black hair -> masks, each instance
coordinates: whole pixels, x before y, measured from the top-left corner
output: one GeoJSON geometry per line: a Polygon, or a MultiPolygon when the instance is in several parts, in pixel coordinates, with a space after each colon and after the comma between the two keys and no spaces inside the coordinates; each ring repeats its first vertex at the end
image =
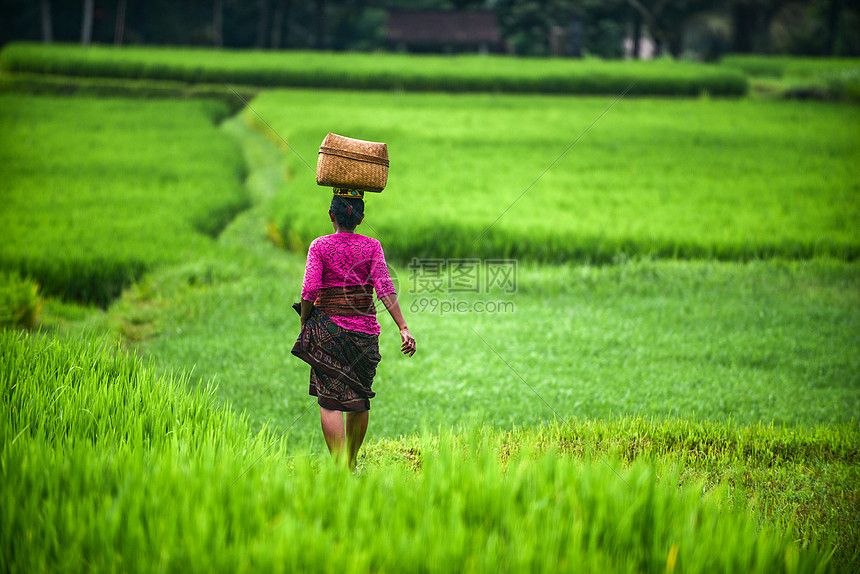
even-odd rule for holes
{"type": "Polygon", "coordinates": [[[334,217],[340,227],[348,229],[354,229],[361,221],[364,215],[364,201],[359,198],[348,198],[340,196],[333,196],[330,210],[334,217]]]}

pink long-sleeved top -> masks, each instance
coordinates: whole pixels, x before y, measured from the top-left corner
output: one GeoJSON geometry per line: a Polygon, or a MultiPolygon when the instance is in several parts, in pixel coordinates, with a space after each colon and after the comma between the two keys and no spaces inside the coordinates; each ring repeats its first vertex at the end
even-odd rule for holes
{"type": "MultiPolygon", "coordinates": [[[[310,244],[301,295],[304,300],[315,301],[322,288],[358,285],[373,285],[378,299],[396,292],[388,270],[381,245],[378,240],[355,233],[337,233],[317,238],[310,244]]],[[[373,334],[380,334],[380,328],[375,315],[350,317],[342,316],[331,316],[332,320],[342,328],[373,334]]]]}

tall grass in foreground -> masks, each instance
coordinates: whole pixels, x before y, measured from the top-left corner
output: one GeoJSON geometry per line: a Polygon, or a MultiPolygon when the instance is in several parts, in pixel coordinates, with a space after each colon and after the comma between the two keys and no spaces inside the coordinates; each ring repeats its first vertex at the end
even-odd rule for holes
{"type": "Polygon", "coordinates": [[[10,327],[32,329],[37,324],[42,307],[42,301],[39,295],[39,289],[37,284],[23,278],[17,273],[0,271],[0,328],[10,327]]]}
{"type": "Polygon", "coordinates": [[[174,378],[157,378],[144,364],[95,338],[67,341],[2,331],[0,335],[0,380],[2,396],[0,472],[0,568],[13,573],[44,570],[135,571],[373,571],[555,572],[559,571],[812,572],[828,570],[828,555],[810,547],[802,550],[791,541],[794,533],[760,523],[731,501],[727,490],[680,477],[679,471],[640,460],[627,466],[611,458],[588,462],[532,440],[521,441],[513,453],[490,430],[418,438],[417,473],[413,466],[377,457],[355,478],[312,456],[286,456],[282,444],[265,431],[252,439],[242,418],[212,406],[212,390],[180,391],[174,378]]]}

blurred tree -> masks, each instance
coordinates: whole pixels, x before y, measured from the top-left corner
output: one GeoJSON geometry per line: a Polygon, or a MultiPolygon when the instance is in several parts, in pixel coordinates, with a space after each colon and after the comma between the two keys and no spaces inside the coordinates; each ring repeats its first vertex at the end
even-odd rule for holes
{"type": "Polygon", "coordinates": [[[731,15],[733,32],[732,51],[741,53],[764,52],[769,50],[770,44],[769,33],[770,21],[787,0],[729,0],[729,7],[731,15]]]}
{"type": "Polygon", "coordinates": [[[711,61],[715,61],[730,51],[731,33],[731,22],[727,11],[712,10],[698,13],[686,21],[684,28],[683,50],[682,57],[711,61]]]}
{"type": "Polygon", "coordinates": [[[223,47],[223,0],[214,0],[213,11],[212,29],[213,43],[215,47],[223,47]]]}
{"type": "Polygon", "coordinates": [[[860,51],[860,0],[813,0],[811,8],[807,16],[821,21],[820,30],[820,50],[822,55],[834,56],[843,55],[857,55],[860,51]]]}
{"type": "Polygon", "coordinates": [[[605,58],[621,58],[624,54],[624,39],[627,33],[628,24],[632,19],[633,12],[624,0],[582,0],[576,13],[580,14],[585,27],[584,48],[588,53],[605,58]]]}
{"type": "Polygon", "coordinates": [[[641,55],[642,29],[643,23],[643,17],[640,11],[633,9],[631,17],[631,34],[632,50],[631,55],[634,60],[639,59],[641,55]]]}
{"type": "Polygon", "coordinates": [[[330,2],[331,10],[328,22],[328,31],[330,35],[329,47],[336,50],[359,50],[363,51],[381,49],[385,47],[387,43],[386,26],[387,22],[387,12],[384,8],[371,5],[361,0],[342,0],[338,2],[330,2]]]}
{"type": "Polygon", "coordinates": [[[530,56],[548,54],[548,37],[552,18],[549,13],[548,6],[552,0],[537,0],[529,1],[507,0],[500,0],[497,5],[499,20],[500,32],[507,41],[514,54],[530,56]]]}
{"type": "Polygon", "coordinates": [[[269,4],[268,0],[258,0],[257,33],[254,47],[260,49],[265,48],[267,43],[267,32],[269,24],[269,4]]]}
{"type": "Polygon", "coordinates": [[[538,56],[551,54],[551,43],[564,45],[564,55],[578,56],[582,49],[591,54],[608,58],[615,58],[623,56],[623,41],[631,14],[625,0],[499,0],[496,5],[501,33],[513,52],[520,55],[538,56]],[[559,30],[567,38],[567,42],[558,42],[559,30]],[[550,41],[555,37],[555,42],[550,41]]]}
{"type": "Polygon", "coordinates": [[[826,54],[826,40],[825,19],[817,16],[814,6],[809,3],[790,2],[783,5],[771,18],[768,22],[768,50],[779,53],[802,54],[826,54]]]}
{"type": "Polygon", "coordinates": [[[285,14],[288,14],[289,8],[290,0],[276,0],[273,12],[270,40],[270,47],[275,50],[280,49],[285,14]]]}
{"type": "Polygon", "coordinates": [[[81,43],[86,46],[90,44],[92,40],[93,17],[94,7],[94,0],[83,0],[83,11],[81,33],[81,43]]]}
{"type": "Polygon", "coordinates": [[[410,9],[464,10],[469,9],[494,9],[498,0],[378,0],[374,1],[372,0],[368,2],[362,2],[365,6],[385,9],[389,8],[410,9]]]}
{"type": "Polygon", "coordinates": [[[626,0],[628,5],[636,11],[647,26],[650,33],[656,44],[657,56],[666,49],[676,58],[681,56],[684,24],[697,13],[713,8],[713,2],[705,0],[626,0]]]}
{"type": "Polygon", "coordinates": [[[117,8],[116,21],[114,35],[114,45],[122,45],[125,27],[125,17],[127,2],[127,0],[118,0],[117,8]]]}
{"type": "Polygon", "coordinates": [[[325,28],[325,11],[326,5],[325,0],[315,0],[314,23],[314,48],[319,49],[323,49],[326,47],[325,28]]]}
{"type": "Polygon", "coordinates": [[[63,1],[3,0],[0,4],[0,45],[14,39],[91,43],[131,43],[301,49],[369,50],[385,48],[388,8],[461,10],[488,9],[496,11],[501,33],[512,52],[523,55],[578,55],[582,52],[609,58],[622,57],[624,39],[630,36],[633,56],[639,56],[641,38],[648,32],[664,50],[677,57],[686,49],[695,51],[700,57],[713,58],[724,52],[727,34],[733,52],[782,52],[802,54],[857,55],[860,51],[860,0],[317,0],[302,2],[290,0],[99,0],[63,1]]]}
{"type": "Polygon", "coordinates": [[[731,16],[733,33],[732,40],[732,51],[741,53],[758,52],[787,53],[814,55],[857,55],[860,50],[860,0],[728,0],[728,9],[731,16]]]}
{"type": "Polygon", "coordinates": [[[51,7],[50,0],[41,0],[41,7],[40,12],[41,18],[42,40],[45,43],[51,43],[53,40],[52,28],[51,7]]]}
{"type": "Polygon", "coordinates": [[[827,19],[826,54],[834,55],[835,51],[839,14],[841,10],[841,4],[840,0],[830,0],[828,3],[827,19]]]}
{"type": "Polygon", "coordinates": [[[842,0],[841,5],[841,10],[837,19],[833,52],[834,55],[850,56],[856,56],[860,55],[860,0],[842,0]]]}

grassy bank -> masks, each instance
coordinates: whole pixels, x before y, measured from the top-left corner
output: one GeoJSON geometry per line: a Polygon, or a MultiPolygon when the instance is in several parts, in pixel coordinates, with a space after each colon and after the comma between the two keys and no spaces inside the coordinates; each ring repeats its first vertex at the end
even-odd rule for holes
{"type": "Polygon", "coordinates": [[[281,52],[145,47],[113,47],[14,43],[5,47],[0,55],[0,65],[5,71],[77,76],[172,80],[193,83],[231,83],[270,87],[279,86],[373,90],[587,94],[619,94],[635,82],[629,93],[644,95],[696,96],[704,92],[714,95],[738,96],[746,93],[747,83],[744,74],[727,67],[666,61],[643,62],[555,59],[529,59],[498,56],[429,56],[317,52],[281,52]]]}
{"type": "Polygon", "coordinates": [[[3,72],[0,76],[0,93],[22,94],[49,96],[84,96],[104,98],[165,99],[198,99],[203,98],[223,102],[229,109],[231,115],[244,108],[243,99],[247,101],[253,98],[260,89],[250,86],[198,83],[165,80],[70,76],[34,73],[13,73],[3,72]]]}
{"type": "Polygon", "coordinates": [[[790,98],[860,101],[860,58],[825,58],[749,55],[732,55],[724,57],[721,61],[723,65],[743,71],[750,79],[752,91],[764,95],[779,95],[790,98]]]}
{"type": "Polygon", "coordinates": [[[742,70],[748,75],[754,77],[783,77],[787,76],[800,77],[814,77],[831,72],[841,73],[845,72],[856,74],[860,66],[860,58],[826,58],[783,56],[749,55],[729,55],[721,58],[721,64],[742,70]]]}
{"type": "MultiPolygon", "coordinates": [[[[385,442],[370,446],[361,477],[350,477],[311,456],[288,456],[268,431],[249,438],[244,420],[212,405],[211,388],[187,393],[175,377],[158,377],[143,363],[96,338],[68,341],[2,331],[0,337],[3,414],[0,418],[2,490],[2,567],[9,572],[60,569],[150,571],[154,567],[171,571],[336,569],[340,571],[528,571],[639,570],[814,572],[828,570],[828,544],[839,544],[839,557],[850,558],[856,532],[839,529],[823,547],[798,548],[792,537],[819,538],[819,523],[798,521],[788,505],[775,510],[762,523],[748,514],[744,487],[710,480],[695,456],[685,465],[683,448],[649,449],[656,457],[620,456],[595,440],[601,431],[614,434],[613,427],[557,427],[506,438],[488,430],[412,438],[407,452],[385,442]]],[[[829,430],[817,435],[746,430],[736,440],[731,429],[638,421],[631,425],[646,452],[651,444],[643,431],[676,439],[659,445],[709,444],[719,453],[756,452],[722,470],[711,456],[697,457],[739,479],[753,468],[788,469],[787,461],[802,461],[813,475],[826,466],[830,480],[850,491],[856,483],[849,444],[856,441],[856,429],[829,430]]],[[[806,485],[810,478],[792,471],[791,476],[806,485]]],[[[755,483],[743,483],[756,494],[755,483]]]]}

